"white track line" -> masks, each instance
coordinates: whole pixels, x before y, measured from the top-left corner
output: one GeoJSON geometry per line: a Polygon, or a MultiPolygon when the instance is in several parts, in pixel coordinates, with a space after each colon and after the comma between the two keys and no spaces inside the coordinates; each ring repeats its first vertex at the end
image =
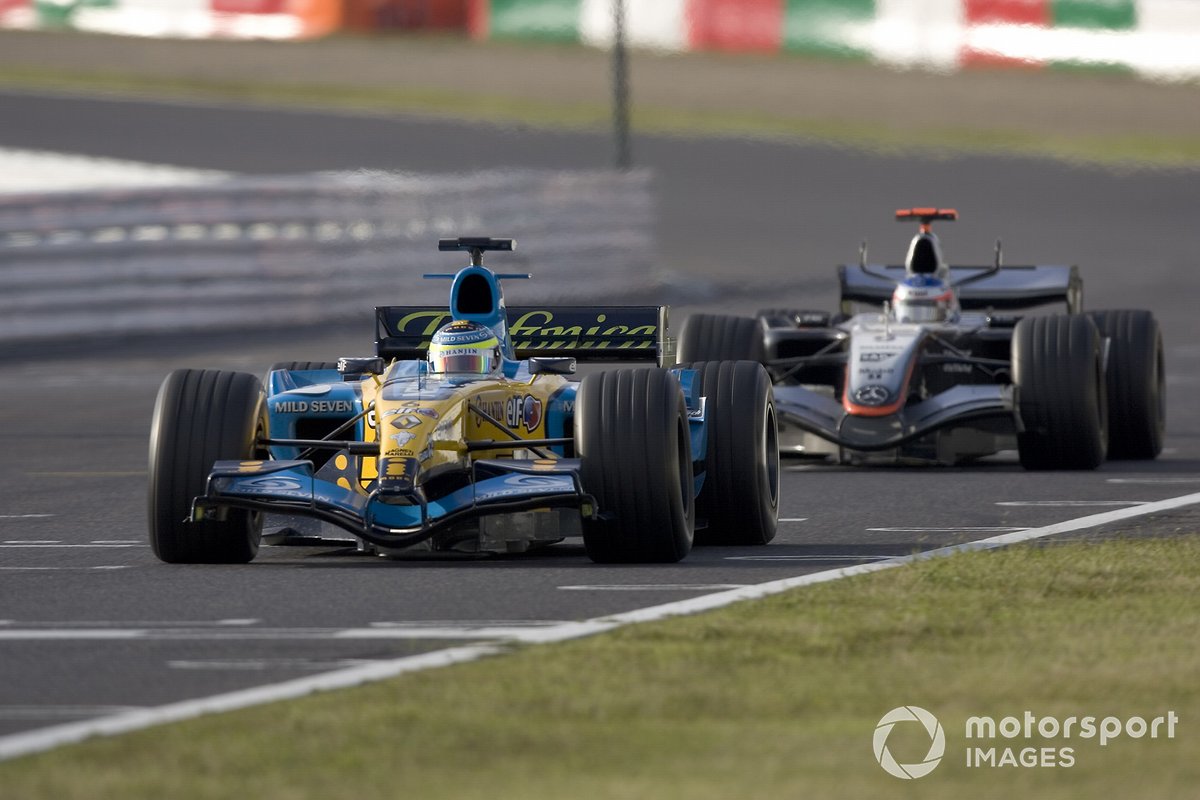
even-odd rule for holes
{"type": "MultiPolygon", "coordinates": [[[[305,696],[314,692],[355,686],[413,672],[464,663],[506,652],[504,641],[462,646],[344,669],[255,688],[141,710],[0,737],[0,760],[36,753],[96,736],[119,734],[216,713],[305,696]]],[[[963,552],[986,550],[1064,533],[1096,527],[1200,503],[1200,492],[1151,503],[1094,514],[1046,526],[1010,533],[879,562],[861,564],[758,584],[599,618],[541,628],[517,628],[510,641],[533,644],[563,641],[606,632],[627,625],[714,610],[740,601],[757,599],[797,588],[824,583],[963,552]]]]}

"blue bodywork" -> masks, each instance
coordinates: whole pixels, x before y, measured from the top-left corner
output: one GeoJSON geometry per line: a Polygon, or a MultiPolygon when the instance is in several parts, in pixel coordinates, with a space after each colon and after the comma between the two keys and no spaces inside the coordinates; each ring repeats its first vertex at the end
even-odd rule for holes
{"type": "MultiPolygon", "coordinates": [[[[211,470],[206,494],[196,500],[193,516],[220,515],[227,506],[313,517],[340,526],[363,540],[384,548],[401,548],[424,541],[462,521],[491,515],[555,508],[577,509],[586,518],[597,513],[595,502],[580,483],[580,459],[568,457],[568,446],[559,443],[542,445],[559,457],[555,460],[473,459],[464,485],[433,498],[414,486],[410,475],[407,493],[381,491],[382,478],[366,491],[358,491],[357,457],[366,451],[340,450],[318,467],[300,445],[272,444],[270,461],[218,461],[211,470]]],[[[344,375],[336,369],[272,370],[266,384],[268,422],[272,440],[323,438],[336,430],[331,439],[362,443],[366,432],[363,394],[362,375],[344,375]],[[307,436],[301,425],[321,427],[322,437],[307,436]]],[[[476,263],[455,273],[449,299],[452,318],[471,320],[492,328],[503,345],[505,378],[530,380],[530,361],[517,359],[509,331],[499,276],[476,263]],[[491,299],[485,308],[477,304],[480,296],[491,299]]],[[[427,399],[443,380],[427,373],[426,361],[411,359],[392,362],[380,377],[382,399],[403,400],[407,391],[427,399]]],[[[705,476],[701,470],[707,445],[704,406],[692,369],[672,369],[682,388],[688,413],[695,492],[700,492],[705,476]]],[[[572,439],[577,383],[568,382],[550,396],[544,411],[547,439],[572,439]]],[[[380,456],[380,473],[384,472],[389,459],[380,456]]],[[[417,458],[391,460],[411,462],[415,474],[417,458]]]]}

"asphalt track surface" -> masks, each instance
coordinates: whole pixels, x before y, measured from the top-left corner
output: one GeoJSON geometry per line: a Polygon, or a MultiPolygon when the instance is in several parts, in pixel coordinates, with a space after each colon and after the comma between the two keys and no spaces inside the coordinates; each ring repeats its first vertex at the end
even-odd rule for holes
{"type": "MultiPolygon", "coordinates": [[[[266,548],[247,566],[168,566],[156,561],[145,540],[146,437],[156,388],[167,372],[182,365],[262,372],[274,361],[370,354],[371,322],[329,333],[315,331],[59,348],[4,358],[0,398],[0,735],[285,680],[352,664],[434,650],[471,639],[490,625],[588,619],[714,591],[889,557],[1200,491],[1200,328],[1195,317],[1200,285],[1194,270],[1195,173],[1090,168],[1047,161],[934,154],[875,155],[824,147],[733,139],[640,139],[635,143],[635,159],[658,175],[660,258],[699,299],[691,308],[751,310],[758,304],[828,307],[834,298],[831,265],[852,256],[861,237],[871,238],[882,259],[899,258],[910,232],[889,221],[893,208],[918,204],[958,205],[964,220],[942,234],[953,261],[985,261],[997,234],[1004,237],[1010,262],[1080,263],[1084,270],[1089,307],[1149,307],[1160,317],[1166,337],[1170,409],[1166,453],[1156,462],[1111,462],[1094,472],[1026,473],[1007,455],[962,469],[848,469],[802,461],[785,462],[779,537],[765,548],[708,548],[670,566],[597,566],[569,542],[524,558],[387,561],[332,548],[266,548]]],[[[355,168],[455,171],[504,166],[602,167],[611,155],[605,135],[506,129],[428,119],[0,94],[0,144],[256,173],[355,168]]],[[[1196,531],[1200,513],[1194,506],[1074,535],[1169,535],[1196,531]]]]}

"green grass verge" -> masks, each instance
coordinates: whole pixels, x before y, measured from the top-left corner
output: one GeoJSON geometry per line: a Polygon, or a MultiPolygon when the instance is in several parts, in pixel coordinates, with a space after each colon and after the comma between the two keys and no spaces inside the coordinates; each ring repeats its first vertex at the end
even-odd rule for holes
{"type": "MultiPolygon", "coordinates": [[[[1200,780],[1200,604],[1200,535],[1023,547],[947,558],[817,586],[699,616],[625,628],[611,634],[550,646],[523,648],[503,656],[354,689],[101,740],[0,764],[2,795],[15,798],[459,798],[781,798],[786,797],[1059,798],[1192,796],[1200,780]],[[1021,716],[1026,709],[1040,716],[1180,716],[1175,738],[1054,741],[1000,741],[1000,746],[1074,746],[1074,767],[966,768],[963,729],[969,715],[1021,716]],[[872,755],[872,733],[883,713],[907,703],[936,713],[947,733],[946,758],[931,775],[913,782],[884,774],[872,755]]],[[[901,762],[920,760],[928,743],[908,725],[898,727],[888,744],[901,762]]]]}
{"type": "MultiPolygon", "coordinates": [[[[820,120],[746,113],[689,111],[667,108],[634,107],[633,124],[637,132],[700,137],[717,135],[815,141],[884,152],[922,152],[1011,153],[1099,163],[1170,167],[1200,164],[1200,134],[1194,137],[1093,135],[1089,136],[1044,135],[1016,129],[985,129],[930,126],[918,129],[897,129],[866,122],[834,119],[820,120]]],[[[64,72],[0,66],[0,87],[233,101],[367,111],[417,113],[488,122],[539,127],[597,130],[611,125],[611,109],[605,104],[546,102],[444,91],[393,90],[348,86],[226,82],[198,79],[157,78],[142,74],[64,72]]]]}

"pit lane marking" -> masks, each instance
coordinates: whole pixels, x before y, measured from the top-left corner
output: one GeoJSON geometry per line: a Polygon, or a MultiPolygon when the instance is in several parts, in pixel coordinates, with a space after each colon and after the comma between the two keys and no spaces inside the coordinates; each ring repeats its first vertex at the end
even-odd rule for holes
{"type": "Polygon", "coordinates": [[[716,583],[712,584],[630,584],[586,585],[564,585],[555,587],[560,590],[575,591],[716,591],[743,588],[748,584],[716,583]]]}
{"type": "Polygon", "coordinates": [[[0,706],[0,719],[13,720],[29,720],[98,717],[145,709],[141,706],[65,705],[13,705],[11,706],[0,706]]]}
{"type": "Polygon", "coordinates": [[[869,527],[864,530],[871,532],[907,532],[920,533],[927,532],[932,533],[975,532],[987,532],[1000,533],[1021,531],[1029,529],[1029,526],[953,526],[949,527],[869,527]]]}
{"type": "Polygon", "coordinates": [[[116,570],[128,568],[130,565],[101,565],[97,566],[0,566],[0,571],[70,571],[93,570],[116,570]]]}
{"type": "Polygon", "coordinates": [[[53,517],[53,514],[39,513],[33,514],[24,514],[0,515],[0,520],[40,519],[53,517]]]}
{"type": "MultiPolygon", "coordinates": [[[[415,672],[470,662],[505,653],[507,648],[500,642],[480,642],[303,677],[263,686],[121,713],[86,721],[70,723],[0,737],[0,761],[39,752],[100,735],[117,735],[163,724],[305,696],[317,692],[357,686],[415,672]]],[[[597,618],[542,628],[525,628],[516,640],[530,645],[566,641],[608,632],[628,625],[699,613],[742,601],[758,599],[787,591],[964,552],[983,551],[1051,536],[1079,531],[1200,503],[1200,492],[1138,506],[1096,513],[1037,528],[1008,533],[900,557],[809,573],[597,618]]]]}
{"type": "Polygon", "coordinates": [[[782,518],[782,517],[777,520],[779,522],[786,522],[790,523],[799,522],[803,522],[808,520],[808,518],[782,518]]]}
{"type": "Polygon", "coordinates": [[[298,659],[277,658],[273,659],[184,660],[172,660],[167,662],[167,666],[172,669],[187,670],[240,671],[262,671],[272,669],[293,669],[314,671],[338,669],[375,663],[378,659],[298,659]]]}
{"type": "Polygon", "coordinates": [[[144,476],[148,474],[146,470],[139,470],[137,471],[52,471],[32,472],[26,473],[31,477],[69,478],[88,477],[131,477],[144,476]]]}
{"type": "Polygon", "coordinates": [[[1134,500],[1030,500],[1028,501],[997,501],[994,505],[1005,506],[1059,507],[1090,507],[1119,506],[1139,506],[1150,505],[1154,501],[1134,500]]]}
{"type": "Polygon", "coordinates": [[[1151,478],[1112,478],[1106,479],[1106,483],[1121,484],[1146,484],[1150,485],[1159,484],[1166,485],[1189,484],[1200,483],[1200,477],[1155,477],[1151,478]]]}
{"type": "Polygon", "coordinates": [[[831,555],[822,555],[806,554],[802,555],[788,554],[777,555],[727,556],[724,560],[745,561],[786,562],[822,562],[839,561],[858,562],[881,561],[895,558],[895,556],[835,554],[831,555]]]}
{"type": "Polygon", "coordinates": [[[149,545],[144,545],[129,543],[63,543],[59,541],[33,541],[11,540],[0,543],[0,548],[53,549],[120,549],[149,545]]]}
{"type": "MultiPolygon", "coordinates": [[[[73,620],[41,621],[25,623],[26,629],[76,629],[99,628],[177,628],[228,627],[243,627],[258,624],[262,620],[250,618],[235,618],[231,619],[207,620],[73,620]]],[[[23,624],[16,620],[0,620],[0,624],[18,625],[23,624]]]]}
{"type": "Polygon", "coordinates": [[[0,642],[33,641],[128,641],[133,640],[156,641],[287,641],[376,640],[520,640],[532,631],[561,628],[570,621],[556,621],[542,624],[510,623],[483,624],[427,623],[390,623],[384,626],[352,628],[282,628],[236,627],[218,623],[114,623],[112,627],[104,627],[105,623],[61,623],[50,625],[0,628],[0,642]]]}

